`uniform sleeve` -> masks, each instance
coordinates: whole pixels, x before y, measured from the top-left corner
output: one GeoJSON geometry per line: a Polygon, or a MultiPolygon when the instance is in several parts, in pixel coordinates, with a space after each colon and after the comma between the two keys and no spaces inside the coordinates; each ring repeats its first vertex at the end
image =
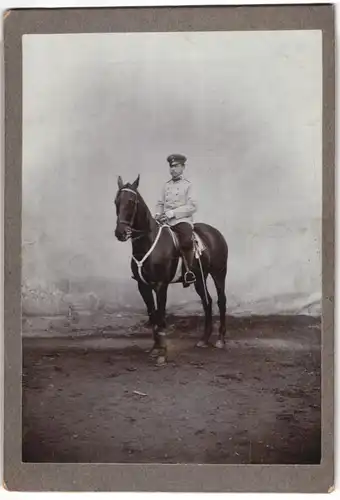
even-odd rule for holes
{"type": "Polygon", "coordinates": [[[176,219],[179,219],[192,216],[197,210],[197,201],[192,184],[190,184],[187,190],[186,195],[186,201],[185,205],[178,207],[173,210],[173,214],[176,219]]]}
{"type": "Polygon", "coordinates": [[[165,187],[164,185],[161,191],[161,194],[156,205],[156,214],[162,214],[164,211],[164,207],[165,191],[165,187]]]}

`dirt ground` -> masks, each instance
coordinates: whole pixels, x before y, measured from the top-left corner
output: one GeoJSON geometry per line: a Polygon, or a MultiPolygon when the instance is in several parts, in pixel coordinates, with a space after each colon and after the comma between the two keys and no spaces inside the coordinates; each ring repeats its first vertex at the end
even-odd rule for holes
{"type": "Polygon", "coordinates": [[[170,318],[169,331],[170,357],[168,366],[157,368],[146,352],[152,345],[151,334],[143,325],[137,324],[127,332],[122,329],[74,336],[30,337],[23,339],[23,462],[121,462],[260,464],[315,464],[320,462],[320,319],[300,317],[262,317],[243,319],[228,318],[228,342],[224,351],[213,348],[201,349],[194,347],[202,328],[202,317],[170,318]]]}

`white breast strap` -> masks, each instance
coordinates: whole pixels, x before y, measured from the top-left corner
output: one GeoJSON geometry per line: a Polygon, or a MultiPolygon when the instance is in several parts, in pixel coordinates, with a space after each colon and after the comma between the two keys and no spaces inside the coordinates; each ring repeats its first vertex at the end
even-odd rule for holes
{"type": "Polygon", "coordinates": [[[159,230],[155,239],[152,245],[148,251],[140,261],[138,261],[132,254],[132,258],[137,265],[138,269],[138,274],[142,281],[146,284],[148,284],[146,280],[143,278],[142,273],[142,267],[145,261],[150,255],[156,246],[161,234],[161,232],[164,226],[160,226],[159,230]]]}

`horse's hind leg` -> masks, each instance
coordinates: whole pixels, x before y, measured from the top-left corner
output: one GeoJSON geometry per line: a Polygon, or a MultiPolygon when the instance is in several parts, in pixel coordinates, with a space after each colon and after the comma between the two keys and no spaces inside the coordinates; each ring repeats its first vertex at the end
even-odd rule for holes
{"type": "Polygon", "coordinates": [[[218,299],[217,300],[220,316],[219,336],[215,346],[219,348],[223,348],[225,343],[226,323],[226,301],[225,286],[226,272],[226,268],[212,273],[211,274],[216,287],[218,299]]]}
{"type": "Polygon", "coordinates": [[[212,332],[212,300],[207,288],[206,281],[206,275],[202,280],[202,276],[199,276],[195,284],[196,293],[197,292],[201,299],[204,310],[205,316],[205,323],[204,332],[202,337],[196,345],[198,347],[207,347],[209,342],[210,337],[212,332]]]}
{"type": "Polygon", "coordinates": [[[141,295],[146,305],[149,318],[149,322],[150,326],[151,326],[155,325],[156,321],[156,312],[155,305],[152,288],[151,286],[140,281],[138,281],[138,288],[141,295]]]}

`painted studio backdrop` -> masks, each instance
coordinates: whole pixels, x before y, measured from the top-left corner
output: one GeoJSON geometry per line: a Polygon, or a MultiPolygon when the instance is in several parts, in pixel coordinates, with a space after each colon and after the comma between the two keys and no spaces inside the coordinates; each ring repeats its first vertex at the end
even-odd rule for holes
{"type": "MultiPolygon", "coordinates": [[[[131,243],[119,243],[114,236],[116,214],[114,206],[118,174],[127,182],[141,175],[140,192],[153,213],[163,184],[168,178],[167,156],[172,153],[184,153],[188,159],[185,175],[194,183],[198,198],[196,221],[211,223],[223,233],[229,245],[229,265],[227,283],[228,313],[237,315],[283,313],[319,314],[321,306],[321,244],[322,112],[321,33],[316,31],[274,32],[95,34],[73,35],[29,35],[23,37],[23,313],[49,315],[66,313],[69,306],[85,311],[116,311],[126,308],[144,311],[144,306],[130,272],[131,243]]],[[[181,285],[171,285],[168,311],[201,313],[201,304],[193,288],[183,290],[181,285]]]]}

